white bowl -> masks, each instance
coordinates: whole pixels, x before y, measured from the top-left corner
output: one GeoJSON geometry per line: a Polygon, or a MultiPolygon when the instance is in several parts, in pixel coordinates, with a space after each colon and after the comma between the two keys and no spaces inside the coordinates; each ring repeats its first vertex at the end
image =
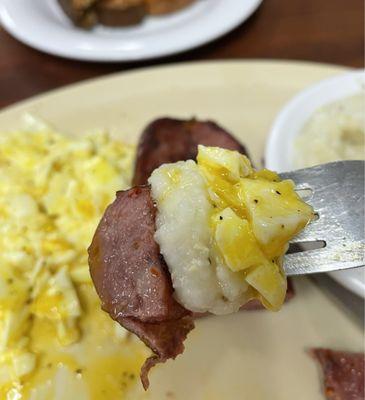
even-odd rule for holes
{"type": "MultiPolygon", "coordinates": [[[[272,126],[266,148],[265,155],[265,161],[267,168],[280,172],[294,170],[294,165],[293,159],[294,155],[294,139],[301,132],[304,125],[315,111],[319,108],[325,105],[355,94],[365,90],[365,70],[351,72],[321,81],[296,95],[282,110],[277,117],[272,126]]],[[[353,270],[331,273],[330,275],[338,282],[355,293],[365,298],[365,268],[358,268],[353,270]]]]}
{"type": "Polygon", "coordinates": [[[113,62],[138,61],[171,55],[195,48],[211,41],[229,32],[248,18],[261,4],[262,0],[200,0],[178,12],[161,16],[151,16],[147,18],[140,24],[129,27],[112,27],[98,26],[90,30],[85,30],[75,27],[66,16],[56,0],[0,0],[0,24],[13,36],[24,43],[39,50],[58,56],[86,61],[113,62]]]}

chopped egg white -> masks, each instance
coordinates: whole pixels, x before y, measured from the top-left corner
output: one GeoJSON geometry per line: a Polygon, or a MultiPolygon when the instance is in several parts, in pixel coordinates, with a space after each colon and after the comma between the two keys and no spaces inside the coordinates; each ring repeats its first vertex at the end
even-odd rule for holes
{"type": "Polygon", "coordinates": [[[287,249],[288,241],[308,224],[313,216],[313,209],[301,200],[296,193],[293,181],[280,181],[278,175],[268,170],[255,171],[246,157],[236,152],[219,148],[199,146],[197,162],[189,161],[163,165],[154,171],[149,179],[153,197],[157,205],[156,232],[155,236],[170,271],[177,300],[188,309],[195,312],[210,312],[216,314],[224,314],[236,311],[250,299],[257,298],[269,309],[278,310],[284,301],[287,286],[282,267],[282,258],[287,249]]]}
{"type": "Polygon", "coordinates": [[[146,355],[145,347],[137,341],[131,341],[125,331],[100,310],[99,300],[91,283],[87,260],[87,249],[99,220],[107,205],[112,201],[115,191],[129,186],[135,149],[114,139],[103,132],[75,139],[56,133],[43,124],[36,124],[32,121],[32,130],[0,134],[0,382],[0,399],[50,399],[65,400],[70,398],[97,399],[105,392],[106,398],[122,398],[125,388],[131,383],[130,374],[136,375],[146,355]],[[119,384],[110,384],[111,376],[119,384]]]}

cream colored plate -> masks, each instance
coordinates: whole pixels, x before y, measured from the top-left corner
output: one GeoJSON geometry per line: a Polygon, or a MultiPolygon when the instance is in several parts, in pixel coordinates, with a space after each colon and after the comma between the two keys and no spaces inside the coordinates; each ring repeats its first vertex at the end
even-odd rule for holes
{"type": "MultiPolygon", "coordinates": [[[[30,112],[44,119],[66,133],[73,135],[104,127],[129,142],[135,142],[144,125],[155,117],[164,116],[211,118],[217,121],[241,139],[247,146],[255,162],[259,163],[263,153],[266,135],[276,114],[289,98],[308,85],[316,81],[344,71],[342,68],[311,64],[253,61],[191,64],[153,69],[112,76],[69,87],[19,104],[0,113],[0,131],[17,127],[23,112],[30,112]]],[[[156,368],[151,372],[151,389],[145,394],[137,385],[131,399],[188,399],[211,400],[220,399],[275,400],[323,400],[318,370],[306,352],[311,346],[323,346],[355,351],[363,351],[363,332],[361,324],[329,294],[311,281],[304,278],[296,280],[297,296],[278,313],[262,312],[243,312],[230,316],[205,318],[197,321],[196,328],[188,337],[185,354],[156,368]]]]}

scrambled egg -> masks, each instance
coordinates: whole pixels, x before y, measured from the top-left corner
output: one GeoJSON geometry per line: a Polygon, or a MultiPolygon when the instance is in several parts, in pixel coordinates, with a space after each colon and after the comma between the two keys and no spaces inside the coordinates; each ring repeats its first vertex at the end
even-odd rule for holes
{"type": "Polygon", "coordinates": [[[165,165],[154,171],[149,181],[158,210],[156,222],[157,228],[155,238],[159,244],[170,271],[177,299],[187,308],[196,312],[211,312],[217,314],[224,314],[236,311],[251,298],[258,298],[268,309],[279,310],[285,298],[287,284],[282,265],[282,259],[288,247],[288,241],[307,225],[313,216],[313,209],[301,200],[295,191],[294,182],[287,180],[282,182],[276,173],[267,170],[255,171],[252,167],[248,158],[236,152],[219,148],[199,146],[197,162],[191,161],[165,165]]]}
{"type": "Polygon", "coordinates": [[[212,216],[213,241],[219,257],[223,258],[225,264],[231,271],[243,274],[247,283],[254,289],[253,296],[259,298],[266,307],[275,310],[280,308],[284,300],[287,286],[282,267],[282,259],[288,248],[288,242],[313,219],[313,209],[296,194],[294,183],[289,180],[281,181],[277,174],[268,170],[254,171],[248,158],[238,153],[218,148],[199,146],[199,151],[197,159],[198,166],[206,179],[211,201],[215,210],[212,216]]]}
{"type": "Polygon", "coordinates": [[[146,354],[144,346],[130,338],[124,330],[101,311],[98,299],[91,283],[88,267],[86,251],[98,222],[106,206],[112,201],[115,191],[128,186],[135,149],[112,139],[103,132],[78,139],[71,139],[43,127],[36,131],[1,134],[0,139],[0,392],[0,398],[9,400],[26,399],[84,399],[119,398],[138,372],[146,354]]]}

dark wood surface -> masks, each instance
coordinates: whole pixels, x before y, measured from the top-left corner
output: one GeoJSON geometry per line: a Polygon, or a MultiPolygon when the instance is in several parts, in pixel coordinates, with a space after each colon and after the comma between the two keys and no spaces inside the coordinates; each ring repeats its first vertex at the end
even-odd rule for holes
{"type": "Polygon", "coordinates": [[[62,59],[39,52],[28,47],[17,41],[0,28],[0,108],[39,93],[71,83],[114,72],[153,65],[159,65],[173,62],[203,60],[260,58],[304,60],[338,64],[354,67],[364,67],[364,0],[264,0],[261,6],[253,16],[234,31],[212,43],[183,54],[153,61],[130,64],[108,64],[88,63],[62,59]]]}

